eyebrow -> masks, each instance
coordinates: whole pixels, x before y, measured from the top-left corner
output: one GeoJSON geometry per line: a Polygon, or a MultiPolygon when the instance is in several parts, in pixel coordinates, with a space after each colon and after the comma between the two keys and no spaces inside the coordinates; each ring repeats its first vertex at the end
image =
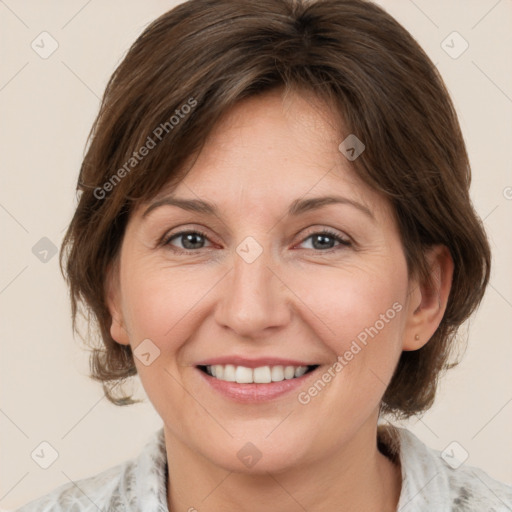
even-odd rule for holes
{"type": "MultiPolygon", "coordinates": [[[[288,212],[288,216],[297,216],[306,212],[318,209],[331,204],[345,204],[350,205],[356,208],[375,221],[374,213],[366,206],[351,199],[340,196],[332,196],[327,196],[304,199],[297,199],[291,203],[288,212]]],[[[185,199],[174,197],[166,197],[152,203],[144,212],[142,216],[144,218],[152,211],[159,207],[166,205],[179,207],[185,210],[210,215],[218,215],[218,208],[213,204],[204,200],[192,199],[185,199]]]]}

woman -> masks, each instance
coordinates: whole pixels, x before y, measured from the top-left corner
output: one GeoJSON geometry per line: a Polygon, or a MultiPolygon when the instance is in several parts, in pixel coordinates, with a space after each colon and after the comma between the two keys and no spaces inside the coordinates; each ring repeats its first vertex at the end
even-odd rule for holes
{"type": "Polygon", "coordinates": [[[122,381],[137,373],[163,424],[139,457],[75,484],[65,485],[19,510],[206,511],[233,510],[385,511],[506,510],[512,508],[512,488],[465,464],[457,450],[441,456],[405,429],[377,424],[384,414],[404,419],[425,411],[433,404],[438,376],[447,366],[457,329],[479,305],[489,279],[490,250],[482,225],[471,205],[469,160],[452,103],[435,67],[410,35],[380,7],[362,0],[293,1],[289,0],[190,0],[153,21],[134,44],[108,84],[79,178],[80,201],[63,243],[63,265],[71,290],[73,319],[83,305],[100,328],[104,349],[93,352],[93,377],[102,382],[108,399],[121,406],[134,402],[122,392],[122,381]]]}

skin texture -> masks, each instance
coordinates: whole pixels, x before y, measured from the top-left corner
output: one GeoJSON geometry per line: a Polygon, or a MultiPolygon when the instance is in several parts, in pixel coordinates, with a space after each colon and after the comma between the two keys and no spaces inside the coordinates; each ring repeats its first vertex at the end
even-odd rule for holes
{"type": "Polygon", "coordinates": [[[447,250],[438,245],[429,252],[436,290],[409,278],[395,217],[387,200],[361,182],[337,147],[348,134],[340,135],[332,110],[308,93],[284,95],[278,90],[240,102],[224,116],[184,180],[158,195],[212,201],[219,209],[218,215],[207,215],[167,205],[154,208],[145,218],[143,212],[153,200],[137,209],[129,220],[119,257],[108,279],[108,304],[113,318],[111,332],[117,342],[135,347],[148,338],[160,349],[160,356],[147,366],[135,359],[145,392],[163,420],[169,466],[169,508],[173,511],[263,510],[296,511],[388,511],[396,510],[401,484],[401,470],[377,450],[376,437],[379,404],[402,350],[416,350],[428,341],[443,318],[454,266],[447,250]],[[402,308],[307,405],[300,404],[294,391],[272,401],[253,404],[233,402],[207,385],[195,365],[206,358],[236,354],[251,358],[268,356],[298,359],[322,365],[304,386],[306,391],[349,347],[359,334],[374,323],[397,302],[402,308]],[[333,204],[292,217],[286,213],[293,200],[336,194],[368,206],[374,219],[349,204],[333,204]],[[263,252],[251,263],[247,263],[235,250],[248,235],[257,241],[263,252]],[[249,441],[263,456],[252,468],[242,464],[236,453],[249,441]],[[158,245],[163,235],[198,229],[206,234],[188,243],[184,235],[158,245]],[[322,246],[314,235],[326,228],[353,244],[349,247],[331,238],[322,246]],[[175,253],[173,249],[191,251],[188,255],[175,253]]]}

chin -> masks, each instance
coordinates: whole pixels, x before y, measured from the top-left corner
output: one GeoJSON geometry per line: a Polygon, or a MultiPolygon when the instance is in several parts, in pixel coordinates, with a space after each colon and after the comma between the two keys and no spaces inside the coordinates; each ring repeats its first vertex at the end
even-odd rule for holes
{"type": "Polygon", "coordinates": [[[212,453],[209,458],[213,464],[227,471],[241,474],[254,475],[268,475],[268,473],[280,473],[285,472],[301,464],[302,454],[297,452],[297,446],[278,447],[270,444],[262,449],[258,448],[255,443],[246,442],[240,447],[234,445],[232,450],[224,451],[221,453],[212,453]]]}

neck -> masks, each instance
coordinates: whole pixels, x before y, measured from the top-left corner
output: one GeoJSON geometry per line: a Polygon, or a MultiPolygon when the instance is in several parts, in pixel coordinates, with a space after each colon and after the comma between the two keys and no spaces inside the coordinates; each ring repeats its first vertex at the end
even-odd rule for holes
{"type": "Polygon", "coordinates": [[[233,509],[242,512],[254,512],[264,510],[278,510],[282,512],[294,512],[301,510],[324,512],[335,510],[350,512],[364,510],[370,512],[395,512],[401,489],[401,469],[377,449],[377,423],[375,419],[374,423],[365,424],[349,442],[331,452],[328,458],[315,459],[313,454],[303,465],[272,473],[257,474],[232,472],[215,465],[186,446],[164,426],[169,474],[167,491],[169,512],[210,512],[233,509]]]}

